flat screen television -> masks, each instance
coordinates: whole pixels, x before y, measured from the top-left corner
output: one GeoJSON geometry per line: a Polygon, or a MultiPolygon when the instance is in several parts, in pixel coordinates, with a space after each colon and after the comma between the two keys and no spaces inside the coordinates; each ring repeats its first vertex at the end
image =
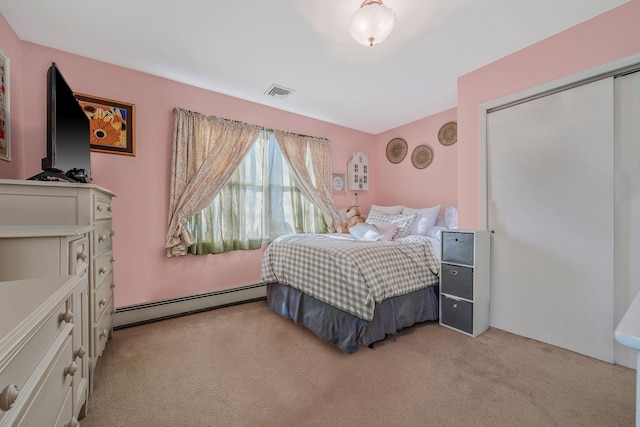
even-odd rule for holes
{"type": "Polygon", "coordinates": [[[58,181],[62,180],[87,183],[91,181],[90,138],[89,120],[74,95],[74,94],[54,62],[47,71],[47,157],[42,159],[42,166],[43,172],[29,179],[53,181],[58,181]]]}

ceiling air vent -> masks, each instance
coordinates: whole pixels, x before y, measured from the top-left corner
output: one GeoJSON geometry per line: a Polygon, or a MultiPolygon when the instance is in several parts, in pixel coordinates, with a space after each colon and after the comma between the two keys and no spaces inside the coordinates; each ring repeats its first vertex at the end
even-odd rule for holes
{"type": "Polygon", "coordinates": [[[279,85],[273,84],[263,93],[267,96],[282,99],[286,99],[292,92],[296,92],[293,90],[279,85]]]}

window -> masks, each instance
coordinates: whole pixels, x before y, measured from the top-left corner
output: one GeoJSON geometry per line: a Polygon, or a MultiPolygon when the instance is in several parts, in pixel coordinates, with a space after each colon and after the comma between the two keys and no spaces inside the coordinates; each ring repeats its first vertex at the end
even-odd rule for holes
{"type": "MultiPolygon", "coordinates": [[[[328,230],[322,212],[304,197],[294,183],[274,134],[269,131],[261,131],[253,146],[234,173],[209,206],[189,219],[186,226],[196,240],[195,244],[189,247],[189,252],[194,254],[219,253],[234,250],[258,249],[262,245],[281,235],[291,233],[323,233],[328,230]]],[[[307,167],[312,171],[311,156],[307,154],[307,167]]]]}

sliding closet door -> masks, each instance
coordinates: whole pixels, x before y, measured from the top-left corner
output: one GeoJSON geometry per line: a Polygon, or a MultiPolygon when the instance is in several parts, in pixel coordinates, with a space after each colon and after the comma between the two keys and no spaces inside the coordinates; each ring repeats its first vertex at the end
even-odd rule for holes
{"type": "Polygon", "coordinates": [[[613,362],[613,288],[613,219],[614,152],[613,141],[613,78],[608,78],[492,112],[487,115],[488,225],[492,231],[490,320],[491,326],[607,361],[613,362]]]}
{"type": "MultiPolygon", "coordinates": [[[[631,302],[640,290],[640,94],[640,72],[615,78],[615,126],[616,130],[615,145],[615,303],[615,326],[619,323],[631,302]]],[[[615,363],[634,368],[636,367],[637,356],[635,351],[616,343],[614,354],[615,363]]]]}

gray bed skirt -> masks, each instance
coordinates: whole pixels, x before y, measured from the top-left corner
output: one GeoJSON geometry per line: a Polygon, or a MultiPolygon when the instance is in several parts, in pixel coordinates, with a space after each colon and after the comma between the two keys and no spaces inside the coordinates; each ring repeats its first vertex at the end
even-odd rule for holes
{"type": "Polygon", "coordinates": [[[438,319],[438,285],[431,286],[403,295],[391,298],[376,304],[373,318],[370,322],[356,317],[350,314],[316,299],[294,288],[276,283],[269,283],[267,287],[267,299],[269,307],[280,315],[306,327],[323,340],[334,344],[348,354],[356,353],[361,345],[370,345],[385,338],[389,334],[394,334],[403,328],[426,321],[433,321],[438,319]]]}

